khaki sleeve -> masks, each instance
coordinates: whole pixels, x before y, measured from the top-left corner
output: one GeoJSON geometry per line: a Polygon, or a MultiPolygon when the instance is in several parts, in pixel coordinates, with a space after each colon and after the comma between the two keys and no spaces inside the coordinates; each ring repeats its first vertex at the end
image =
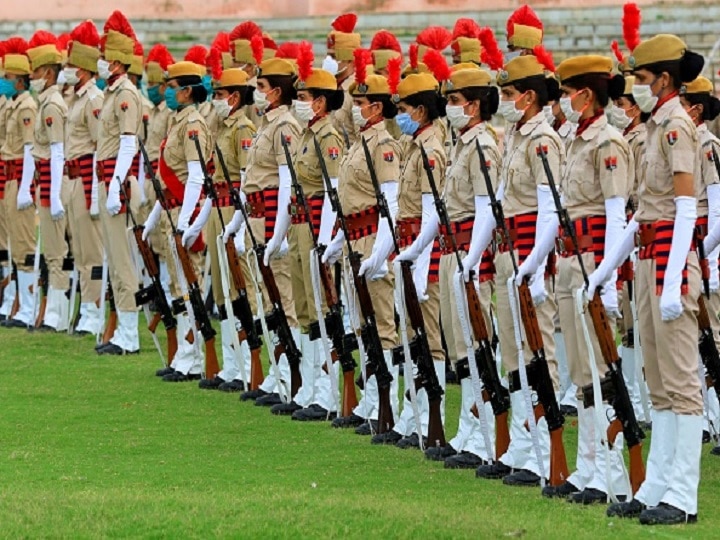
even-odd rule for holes
{"type": "Polygon", "coordinates": [[[559,145],[551,138],[547,136],[543,136],[536,139],[531,140],[527,152],[527,156],[531,167],[531,171],[536,182],[536,186],[545,185],[549,185],[548,177],[543,165],[543,161],[541,157],[537,152],[538,146],[542,145],[546,152],[550,170],[552,173],[554,184],[558,187],[561,177],[561,164],[564,158],[559,145]]]}
{"type": "Polygon", "coordinates": [[[248,152],[252,144],[252,141],[256,131],[254,127],[250,124],[242,124],[234,133],[234,146],[240,169],[245,170],[248,159],[248,152]]]}
{"type": "Polygon", "coordinates": [[[21,110],[18,115],[18,120],[22,137],[23,144],[34,144],[34,132],[37,110],[33,108],[29,107],[21,110]]]}
{"type": "MultiPolygon", "coordinates": [[[[194,138],[196,137],[199,141],[201,150],[204,151],[208,147],[209,141],[209,135],[207,126],[203,122],[199,121],[189,121],[186,126],[185,131],[183,147],[185,158],[187,162],[196,161],[201,161],[194,138]]],[[[207,160],[211,156],[209,154],[203,155],[203,159],[207,160]]]]}
{"type": "Polygon", "coordinates": [[[401,157],[399,144],[394,139],[381,141],[377,146],[372,157],[378,181],[381,184],[387,182],[399,182],[400,178],[400,165],[401,157]]]}
{"type": "MultiPolygon", "coordinates": [[[[488,196],[489,194],[485,177],[480,164],[480,158],[479,154],[475,148],[473,143],[473,147],[468,157],[468,168],[473,188],[473,192],[475,196],[488,196]]],[[[496,147],[481,145],[485,161],[494,191],[497,192],[499,179],[499,172],[501,164],[501,157],[496,147]]]]}
{"type": "Polygon", "coordinates": [[[627,199],[629,193],[630,187],[631,166],[629,154],[623,146],[616,141],[610,140],[596,148],[595,156],[595,165],[604,199],[610,199],[616,197],[620,197],[627,199]]]}
{"type": "Polygon", "coordinates": [[[60,143],[64,142],[64,133],[65,115],[59,107],[51,103],[44,107],[41,114],[41,121],[46,131],[48,142],[49,144],[60,143]]]}
{"type": "Polygon", "coordinates": [[[103,100],[103,96],[101,95],[90,99],[86,102],[84,114],[85,119],[92,141],[97,142],[100,115],[102,110],[103,100]]]}
{"type": "Polygon", "coordinates": [[[661,145],[668,159],[672,175],[682,173],[694,174],[698,140],[696,133],[691,131],[688,124],[679,120],[671,120],[666,127],[662,135],[661,145]]]}
{"type": "Polygon", "coordinates": [[[276,159],[278,166],[287,165],[287,161],[284,149],[282,143],[282,138],[285,138],[288,144],[289,153],[291,157],[295,155],[300,139],[300,132],[299,128],[295,123],[289,122],[282,122],[276,129],[273,135],[273,144],[276,155],[276,159]]]}
{"type": "Polygon", "coordinates": [[[339,172],[339,165],[342,155],[342,150],[343,146],[340,138],[336,133],[332,132],[324,136],[319,141],[326,167],[330,178],[338,178],[339,172]]]}
{"type": "Polygon", "coordinates": [[[127,90],[121,90],[118,94],[115,104],[116,109],[115,113],[118,119],[120,134],[130,134],[135,135],[140,132],[141,113],[139,108],[140,106],[136,95],[127,90]]]}
{"type": "MultiPolygon", "coordinates": [[[[432,173],[434,182],[439,193],[443,192],[446,167],[446,159],[444,149],[434,145],[429,154],[428,159],[432,173]]],[[[418,172],[420,180],[420,185],[422,194],[431,194],[432,192],[427,172],[422,162],[422,158],[420,158],[418,172]]]]}

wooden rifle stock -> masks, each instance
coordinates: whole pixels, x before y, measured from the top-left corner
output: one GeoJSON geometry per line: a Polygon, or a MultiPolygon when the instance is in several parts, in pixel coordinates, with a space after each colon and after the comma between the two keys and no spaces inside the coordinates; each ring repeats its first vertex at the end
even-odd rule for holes
{"type": "Polygon", "coordinates": [[[264,377],[261,359],[260,357],[261,349],[251,349],[251,368],[249,390],[257,390],[263,382],[264,377]]]}
{"type": "Polygon", "coordinates": [[[343,394],[341,406],[341,416],[344,417],[351,415],[353,411],[357,406],[358,402],[354,377],[354,371],[343,371],[343,394]]]}

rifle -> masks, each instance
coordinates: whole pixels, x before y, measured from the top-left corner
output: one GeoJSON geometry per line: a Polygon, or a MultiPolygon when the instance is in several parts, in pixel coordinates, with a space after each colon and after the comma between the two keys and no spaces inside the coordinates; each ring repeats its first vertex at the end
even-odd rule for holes
{"type": "Polygon", "coordinates": [[[698,319],[698,326],[700,331],[699,344],[699,352],[707,373],[706,377],[707,387],[714,387],[720,399],[720,355],[715,344],[713,332],[709,315],[705,301],[701,294],[698,299],[699,308],[698,319]]]}
{"type": "MultiPolygon", "coordinates": [[[[615,410],[615,418],[611,420],[607,433],[609,444],[614,444],[618,433],[622,432],[627,443],[630,456],[630,480],[634,494],[645,479],[645,473],[642,457],[642,440],[645,436],[636,419],[622,372],[621,360],[618,355],[614,332],[609,321],[600,296],[600,291],[596,290],[593,298],[589,300],[588,309],[599,344],[602,355],[608,369],[604,379],[610,382],[605,384],[606,398],[615,410]]],[[[542,161],[544,171],[550,187],[559,218],[559,222],[566,236],[570,237],[586,287],[589,282],[576,233],[567,210],[562,204],[547,157],[547,148],[539,145],[536,152],[542,161]]],[[[583,393],[590,392],[589,388],[584,388],[583,393]]]]}
{"type": "MultiPolygon", "coordinates": [[[[464,284],[473,336],[478,343],[478,347],[475,351],[475,361],[480,379],[484,388],[482,399],[490,402],[495,419],[496,441],[495,455],[497,459],[506,452],[510,442],[510,437],[508,421],[508,412],[510,408],[510,398],[508,390],[502,385],[495,361],[494,351],[482,311],[480,300],[472,278],[464,284]]],[[[464,272],[464,265],[458,249],[457,244],[445,202],[440,195],[433,175],[428,172],[428,177],[440,223],[450,241],[451,248],[456,257],[458,272],[464,272]]],[[[424,148],[420,147],[424,167],[430,167],[424,148]]],[[[476,405],[472,413],[477,415],[481,414],[476,405]]],[[[441,234],[441,244],[444,244],[444,238],[441,234]]],[[[468,357],[468,362],[474,361],[468,357]]]]}
{"type": "MultiPolygon", "coordinates": [[[[522,321],[528,345],[533,355],[531,362],[526,367],[529,385],[537,392],[539,404],[535,409],[536,419],[544,415],[547,422],[551,440],[550,472],[549,485],[556,486],[562,484],[569,475],[562,437],[564,419],[557,402],[544,349],[543,340],[527,278],[522,283],[517,287],[522,321]]],[[[497,226],[501,230],[508,248],[515,275],[518,271],[518,266],[514,251],[513,241],[507,226],[501,202],[497,200],[490,177],[484,153],[477,139],[476,146],[491,203],[491,207],[497,226]]],[[[519,370],[510,374],[510,384],[511,390],[519,386],[519,370]]]]}
{"type": "MultiPolygon", "coordinates": [[[[242,329],[238,334],[240,341],[247,340],[248,346],[251,352],[251,371],[248,383],[250,390],[257,390],[262,383],[263,379],[262,365],[260,356],[262,347],[262,342],[256,329],[252,309],[249,301],[245,277],[241,268],[233,234],[225,244],[229,272],[238,296],[230,303],[234,316],[240,321],[242,329]]],[[[233,207],[237,210],[242,211],[247,223],[247,216],[238,192],[234,187],[221,150],[216,143],[215,148],[215,155],[225,178],[233,207]]],[[[251,236],[252,232],[248,225],[247,230],[251,236]]]]}
{"type": "MultiPolygon", "coordinates": [[[[333,348],[338,357],[343,373],[343,395],[340,416],[345,417],[350,415],[358,403],[354,378],[356,363],[352,355],[353,349],[348,343],[348,339],[344,331],[342,305],[339,298],[337,283],[333,284],[328,266],[322,263],[322,256],[326,246],[319,246],[316,240],[316,249],[321,283],[325,292],[325,298],[328,311],[325,321],[333,344],[333,348]]],[[[318,141],[314,136],[314,143],[327,193],[333,210],[339,216],[342,212],[337,191],[332,184],[322,150],[318,141]]],[[[336,277],[340,276],[339,269],[336,267],[336,277]]]]}
{"type": "Polygon", "coordinates": [[[343,138],[346,148],[346,150],[350,150],[351,144],[348,132],[344,125],[341,126],[342,130],[343,138]]]}
{"type": "MultiPolygon", "coordinates": [[[[214,378],[220,370],[214,344],[216,332],[213,327],[203,301],[202,294],[198,279],[188,253],[182,243],[182,232],[177,229],[174,223],[161,186],[152,168],[149,168],[150,176],[158,200],[165,211],[170,225],[179,264],[187,284],[187,296],[184,300],[189,313],[191,312],[196,326],[205,341],[205,378],[214,378]]],[[[142,140],[138,138],[139,146],[146,164],[151,163],[142,140]]],[[[174,313],[182,312],[174,301],[174,313]]]]}

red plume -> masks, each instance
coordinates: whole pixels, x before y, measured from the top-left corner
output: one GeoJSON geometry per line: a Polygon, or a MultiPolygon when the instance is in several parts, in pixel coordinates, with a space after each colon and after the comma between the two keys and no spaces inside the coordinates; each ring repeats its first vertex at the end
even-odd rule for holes
{"type": "Polygon", "coordinates": [[[144,54],[144,49],[142,45],[139,41],[136,41],[134,47],[133,55],[138,56],[143,56],[144,54]]]}
{"type": "Polygon", "coordinates": [[[210,68],[212,77],[216,81],[220,79],[223,71],[222,66],[222,51],[217,47],[212,46],[208,54],[207,59],[207,67],[210,68]]]}
{"type": "Polygon", "coordinates": [[[276,42],[267,34],[263,34],[262,37],[263,41],[263,45],[265,49],[269,49],[277,51],[278,50],[278,46],[276,42]]]}
{"type": "Polygon", "coordinates": [[[261,64],[263,60],[264,43],[261,34],[257,34],[252,37],[250,41],[252,53],[254,59],[257,65],[261,64]]]}
{"type": "Polygon", "coordinates": [[[634,3],[626,3],[623,7],[623,15],[622,19],[623,33],[625,44],[631,53],[635,49],[640,42],[640,37],[639,32],[641,20],[641,13],[639,7],[634,3]]]}
{"type": "Polygon", "coordinates": [[[69,42],[71,39],[71,37],[69,33],[64,33],[60,35],[59,34],[57,41],[57,45],[58,49],[62,51],[68,49],[69,42]]]}
{"type": "Polygon", "coordinates": [[[309,41],[302,41],[298,48],[297,60],[298,70],[298,78],[302,81],[306,81],[312,73],[313,67],[314,57],[312,45],[309,41]]]}
{"type": "Polygon", "coordinates": [[[533,50],[533,54],[541,65],[543,65],[546,70],[551,72],[555,72],[555,67],[553,58],[551,53],[545,49],[542,45],[537,45],[533,50]]]}
{"type": "Polygon", "coordinates": [[[44,45],[57,45],[57,37],[50,32],[43,30],[37,30],[30,40],[28,44],[28,48],[35,48],[44,45]]]}
{"type": "Polygon", "coordinates": [[[5,43],[2,41],[0,41],[0,59],[4,58],[6,52],[5,43]]]}
{"type": "Polygon", "coordinates": [[[511,14],[511,15],[508,19],[506,29],[508,39],[514,35],[514,25],[517,24],[534,27],[543,31],[543,23],[529,5],[523,5],[511,14]]]}
{"type": "Polygon", "coordinates": [[[98,47],[100,40],[96,25],[90,20],[86,20],[73,29],[70,35],[72,41],[76,41],[84,45],[91,47],[98,47]]]}
{"type": "Polygon", "coordinates": [[[430,49],[424,54],[423,61],[434,75],[437,80],[441,82],[449,79],[452,73],[443,55],[438,50],[430,49]]]}
{"type": "Polygon", "coordinates": [[[410,67],[415,70],[418,66],[418,45],[415,43],[410,44],[408,52],[410,67]]]}
{"type": "Polygon", "coordinates": [[[611,42],[611,48],[613,52],[619,63],[623,63],[624,61],[624,57],[622,52],[621,51],[618,43],[616,39],[611,42]]]}
{"type": "Polygon", "coordinates": [[[416,41],[419,44],[440,51],[444,50],[445,48],[449,46],[453,38],[451,32],[445,28],[440,26],[430,26],[418,34],[416,41]]]}
{"type": "Polygon", "coordinates": [[[133,40],[137,40],[133,29],[125,15],[118,10],[115,10],[107,20],[104,26],[104,33],[106,34],[111,30],[113,30],[133,39],[133,40]]]}
{"type": "Polygon", "coordinates": [[[371,51],[380,50],[393,50],[399,53],[403,53],[399,42],[396,36],[387,30],[379,30],[374,36],[371,42],[370,49],[371,51]]]}
{"type": "Polygon", "coordinates": [[[388,73],[387,80],[391,96],[392,95],[396,95],[397,91],[401,78],[401,73],[402,57],[396,57],[388,60],[387,69],[386,67],[388,73]]]}
{"type": "Polygon", "coordinates": [[[249,41],[256,35],[262,35],[262,30],[257,24],[251,21],[247,21],[242,23],[241,23],[234,28],[229,35],[229,41],[234,41],[242,39],[249,41]]]}
{"type": "Polygon", "coordinates": [[[11,54],[17,54],[21,55],[26,54],[28,48],[28,44],[23,37],[15,36],[8,39],[4,42],[5,48],[4,55],[11,54]]]}
{"type": "Polygon", "coordinates": [[[284,59],[297,59],[299,51],[299,45],[294,42],[286,42],[277,47],[276,57],[284,59]]]}
{"type": "Polygon", "coordinates": [[[188,50],[184,58],[185,61],[189,61],[199,65],[205,66],[208,52],[206,48],[202,45],[192,45],[188,50]]]}
{"type": "Polygon", "coordinates": [[[151,62],[155,62],[159,64],[164,71],[167,71],[168,66],[175,62],[171,54],[165,45],[158,43],[151,48],[146,59],[146,63],[151,62]]]}
{"type": "Polygon", "coordinates": [[[353,13],[349,13],[338,16],[331,24],[332,28],[336,31],[344,33],[351,33],[354,31],[357,21],[357,15],[353,13]]]}
{"type": "Polygon", "coordinates": [[[367,67],[371,61],[371,53],[364,49],[357,49],[353,51],[355,67],[355,80],[358,85],[365,84],[367,73],[367,67]]]}
{"type": "Polygon", "coordinates": [[[230,52],[230,43],[229,34],[221,31],[217,33],[217,34],[211,45],[211,49],[216,47],[221,52],[230,52]]]}
{"type": "Polygon", "coordinates": [[[497,70],[502,68],[504,61],[504,56],[498,45],[495,35],[490,27],[484,27],[479,31],[479,36],[482,46],[481,57],[481,61],[487,65],[493,70],[497,70]]]}
{"type": "Polygon", "coordinates": [[[458,37],[477,38],[480,30],[479,26],[473,19],[465,18],[461,18],[456,21],[453,31],[452,36],[453,39],[457,39],[458,37]]]}

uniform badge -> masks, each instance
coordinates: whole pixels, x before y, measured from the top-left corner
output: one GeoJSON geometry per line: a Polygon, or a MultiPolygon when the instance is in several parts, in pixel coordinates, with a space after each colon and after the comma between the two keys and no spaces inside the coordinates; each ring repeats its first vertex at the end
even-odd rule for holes
{"type": "Polygon", "coordinates": [[[432,158],[428,158],[428,163],[430,170],[435,170],[435,159],[432,158]]]}
{"type": "Polygon", "coordinates": [[[242,139],[241,142],[241,149],[245,151],[249,150],[251,148],[252,140],[253,139],[242,139]]]}
{"type": "Polygon", "coordinates": [[[673,130],[666,133],[666,137],[668,142],[670,146],[672,146],[677,142],[678,138],[678,134],[676,130],[673,130]]]}
{"type": "Polygon", "coordinates": [[[93,116],[97,119],[99,119],[101,114],[101,109],[94,109],[92,112],[93,116]]]}
{"type": "Polygon", "coordinates": [[[710,162],[714,162],[714,158],[712,150],[709,150],[706,154],[707,160],[710,162]]]}
{"type": "Polygon", "coordinates": [[[328,155],[331,160],[337,160],[339,156],[339,148],[335,147],[332,147],[328,149],[328,155]]]}
{"type": "Polygon", "coordinates": [[[615,156],[610,156],[604,159],[605,165],[606,170],[611,171],[615,170],[617,167],[617,157],[615,156]]]}
{"type": "Polygon", "coordinates": [[[23,118],[23,120],[22,120],[24,125],[27,126],[31,125],[32,120],[30,119],[32,118],[23,118]]]}
{"type": "Polygon", "coordinates": [[[51,127],[53,124],[53,118],[49,116],[49,117],[46,118],[45,122],[47,127],[51,127]]]}
{"type": "Polygon", "coordinates": [[[289,144],[290,144],[292,139],[291,135],[284,135],[285,142],[289,144]]]}
{"type": "Polygon", "coordinates": [[[143,122],[147,122],[149,120],[149,116],[146,114],[144,114],[142,120],[143,118],[143,122]]]}
{"type": "Polygon", "coordinates": [[[489,171],[491,168],[491,162],[490,160],[486,160],[486,167],[489,171]]]}
{"type": "Polygon", "coordinates": [[[128,110],[129,106],[127,102],[121,102],[120,107],[120,109],[124,112],[128,110]]]}
{"type": "Polygon", "coordinates": [[[391,151],[387,152],[384,152],[383,155],[383,160],[386,162],[393,162],[394,160],[394,153],[391,151]]]}
{"type": "Polygon", "coordinates": [[[546,145],[538,145],[536,149],[536,153],[539,157],[540,156],[543,154],[547,155],[548,153],[548,146],[546,145]]]}

